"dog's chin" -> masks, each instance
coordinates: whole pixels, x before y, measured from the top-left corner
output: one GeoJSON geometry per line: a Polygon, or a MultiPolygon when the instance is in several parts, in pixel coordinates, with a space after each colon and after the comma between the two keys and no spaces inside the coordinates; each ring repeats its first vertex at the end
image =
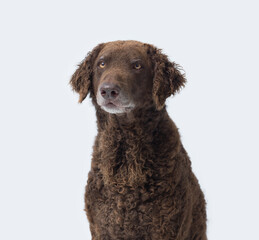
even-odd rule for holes
{"type": "Polygon", "coordinates": [[[110,102],[110,103],[100,105],[101,109],[102,109],[107,112],[111,114],[122,114],[127,113],[134,109],[134,105],[133,104],[129,104],[125,106],[119,106],[114,104],[110,102]]]}

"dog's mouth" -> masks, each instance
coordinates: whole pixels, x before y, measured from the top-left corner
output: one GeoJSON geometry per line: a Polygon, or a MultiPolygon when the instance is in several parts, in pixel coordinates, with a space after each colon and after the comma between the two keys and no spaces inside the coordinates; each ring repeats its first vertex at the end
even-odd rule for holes
{"type": "Polygon", "coordinates": [[[106,99],[101,95],[101,91],[98,91],[96,99],[97,100],[97,104],[105,111],[112,114],[121,114],[126,113],[131,111],[135,106],[134,102],[128,97],[125,94],[121,93],[120,92],[120,96],[114,97],[110,97],[106,99]]]}
{"type": "Polygon", "coordinates": [[[117,107],[113,102],[109,102],[105,104],[103,105],[109,108],[116,108],[117,107]]]}
{"type": "Polygon", "coordinates": [[[126,113],[131,111],[135,106],[135,105],[131,103],[123,104],[121,102],[117,101],[104,101],[102,102],[98,102],[98,105],[105,111],[109,113],[115,114],[126,113]]]}

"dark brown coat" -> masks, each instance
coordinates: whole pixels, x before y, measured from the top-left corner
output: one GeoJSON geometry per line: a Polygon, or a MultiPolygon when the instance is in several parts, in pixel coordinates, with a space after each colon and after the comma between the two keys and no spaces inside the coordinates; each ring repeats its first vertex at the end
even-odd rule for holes
{"type": "Polygon", "coordinates": [[[98,45],[82,62],[72,77],[70,82],[74,90],[80,94],[79,102],[83,101],[89,92],[93,103],[96,108],[98,131],[93,150],[92,163],[88,178],[85,197],[85,208],[90,225],[93,240],[108,240],[112,239],[131,240],[169,239],[176,240],[206,240],[206,214],[204,197],[197,180],[192,171],[189,158],[181,142],[177,127],[167,114],[165,103],[166,98],[180,90],[186,82],[184,75],[179,71],[179,66],[171,61],[154,46],[134,41],[117,41],[98,45]],[[112,86],[110,94],[107,98],[106,85],[112,86]]]}

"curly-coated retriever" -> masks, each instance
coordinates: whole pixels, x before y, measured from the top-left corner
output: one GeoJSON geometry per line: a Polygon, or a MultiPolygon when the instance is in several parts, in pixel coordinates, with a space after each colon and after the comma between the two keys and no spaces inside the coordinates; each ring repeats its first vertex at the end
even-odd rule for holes
{"type": "Polygon", "coordinates": [[[165,105],[166,98],[180,90],[185,85],[186,79],[179,69],[179,65],[169,61],[167,56],[154,46],[135,41],[117,41],[100,44],[87,55],[73,75],[70,82],[74,90],[80,94],[79,102],[83,101],[89,92],[96,110],[98,131],[93,150],[91,169],[88,176],[85,198],[85,209],[90,225],[93,240],[108,240],[112,239],[129,240],[157,240],[162,239],[185,240],[206,240],[206,213],[204,196],[197,180],[192,171],[190,160],[181,142],[178,129],[168,115],[165,105]]]}

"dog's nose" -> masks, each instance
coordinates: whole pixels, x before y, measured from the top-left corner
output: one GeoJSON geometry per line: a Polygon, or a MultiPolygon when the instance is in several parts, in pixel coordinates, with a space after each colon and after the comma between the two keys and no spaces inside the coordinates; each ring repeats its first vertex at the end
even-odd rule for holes
{"type": "Polygon", "coordinates": [[[103,98],[107,100],[115,100],[118,96],[120,92],[120,88],[116,85],[112,83],[103,83],[100,88],[100,93],[103,98]]]}

